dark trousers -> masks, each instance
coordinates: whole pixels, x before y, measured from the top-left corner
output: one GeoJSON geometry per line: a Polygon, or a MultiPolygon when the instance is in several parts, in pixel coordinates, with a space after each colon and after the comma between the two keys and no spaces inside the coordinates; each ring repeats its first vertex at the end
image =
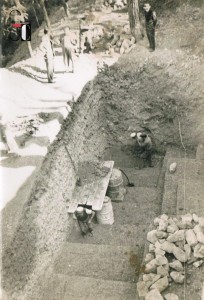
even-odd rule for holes
{"type": "Polygon", "coordinates": [[[151,49],[155,50],[155,30],[154,26],[146,26],[146,30],[147,36],[149,43],[151,49]]]}
{"type": "Polygon", "coordinates": [[[46,65],[47,71],[48,82],[51,83],[53,82],[54,76],[54,60],[53,56],[51,57],[49,57],[45,58],[46,65]]]}
{"type": "Polygon", "coordinates": [[[145,150],[145,149],[141,151],[140,154],[140,159],[142,159],[142,167],[146,166],[145,165],[145,163],[146,163],[148,167],[152,167],[152,150],[145,150]]]}
{"type": "Polygon", "coordinates": [[[87,221],[83,221],[77,220],[78,222],[79,227],[82,234],[82,235],[86,235],[88,232],[92,232],[93,230],[91,226],[87,221]]]}
{"type": "Polygon", "coordinates": [[[138,164],[139,169],[141,169],[145,167],[145,166],[152,167],[152,160],[153,150],[151,149],[147,149],[144,147],[140,147],[137,143],[136,145],[136,149],[135,147],[136,153],[136,157],[137,155],[139,162],[139,166],[138,164]]]}

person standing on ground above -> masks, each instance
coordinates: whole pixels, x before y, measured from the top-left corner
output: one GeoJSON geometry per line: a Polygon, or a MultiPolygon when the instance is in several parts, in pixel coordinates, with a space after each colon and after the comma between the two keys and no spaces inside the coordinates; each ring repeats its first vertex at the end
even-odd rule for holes
{"type": "Polygon", "coordinates": [[[54,76],[54,53],[53,42],[51,36],[50,36],[48,28],[45,27],[44,30],[44,36],[42,37],[42,41],[39,48],[44,53],[44,57],[46,65],[47,71],[48,82],[51,83],[53,82],[54,76]]]}
{"type": "Polygon", "coordinates": [[[72,73],[74,73],[74,69],[73,56],[72,58],[73,52],[73,42],[71,36],[70,30],[69,27],[65,28],[65,35],[61,38],[62,46],[63,58],[65,66],[65,71],[68,72],[69,68],[69,63],[71,60],[72,66],[72,73]]]}
{"type": "Polygon", "coordinates": [[[85,37],[84,47],[85,47],[83,51],[83,53],[88,53],[89,54],[92,50],[91,45],[88,39],[88,37],[85,37]]]}
{"type": "Polygon", "coordinates": [[[145,23],[147,36],[149,43],[150,48],[150,52],[154,51],[155,49],[155,28],[157,21],[157,19],[155,11],[152,10],[150,4],[146,3],[143,8],[144,8],[145,14],[145,23]]]}
{"type": "Polygon", "coordinates": [[[62,0],[62,5],[64,9],[65,13],[67,17],[70,17],[69,6],[68,1],[70,0],[62,0]]]}

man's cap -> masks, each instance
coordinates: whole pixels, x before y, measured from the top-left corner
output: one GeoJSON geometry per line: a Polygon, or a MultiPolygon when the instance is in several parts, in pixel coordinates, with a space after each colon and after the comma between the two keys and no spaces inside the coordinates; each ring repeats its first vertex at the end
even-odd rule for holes
{"type": "Polygon", "coordinates": [[[92,215],[92,210],[88,209],[86,209],[86,214],[90,215],[91,213],[92,215]]]}
{"type": "Polygon", "coordinates": [[[76,211],[80,213],[81,212],[83,212],[83,207],[77,207],[77,210],[76,211]]]}
{"type": "Polygon", "coordinates": [[[144,7],[148,8],[152,6],[148,3],[145,3],[143,7],[144,7]]]}
{"type": "Polygon", "coordinates": [[[132,133],[131,132],[130,137],[133,138],[136,136],[136,132],[132,133]]]}

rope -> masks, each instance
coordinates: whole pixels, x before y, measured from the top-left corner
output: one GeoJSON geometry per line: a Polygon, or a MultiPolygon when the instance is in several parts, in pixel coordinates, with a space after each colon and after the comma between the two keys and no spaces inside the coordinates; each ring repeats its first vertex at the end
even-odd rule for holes
{"type": "MultiPolygon", "coordinates": [[[[186,161],[187,156],[186,153],[186,148],[183,142],[183,138],[181,129],[181,125],[180,120],[178,114],[178,108],[176,107],[178,123],[179,127],[179,134],[182,147],[184,150],[184,165],[183,182],[183,204],[184,210],[185,212],[186,202],[186,161]]],[[[184,300],[186,299],[186,282],[184,279],[184,300]]],[[[186,278],[186,264],[184,261],[184,275],[186,278]]],[[[184,243],[185,245],[185,241],[184,239],[184,243]]]]}

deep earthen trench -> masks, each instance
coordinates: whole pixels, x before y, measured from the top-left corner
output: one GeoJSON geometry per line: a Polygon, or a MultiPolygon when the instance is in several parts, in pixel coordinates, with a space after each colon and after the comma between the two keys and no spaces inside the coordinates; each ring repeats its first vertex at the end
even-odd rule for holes
{"type": "MultiPolygon", "coordinates": [[[[77,178],[73,164],[65,148],[67,147],[76,166],[80,162],[88,160],[95,161],[113,159],[116,167],[124,168],[136,184],[136,187],[141,188],[141,193],[144,188],[158,188],[158,193],[150,204],[147,200],[136,204],[134,226],[138,226],[139,230],[137,238],[139,263],[136,267],[139,271],[147,228],[153,218],[161,212],[161,200],[160,195],[163,184],[159,183],[163,156],[165,152],[165,146],[168,140],[164,139],[158,144],[157,153],[155,157],[155,167],[140,174],[135,169],[137,162],[134,152],[134,143],[129,136],[132,129],[139,129],[139,123],[146,124],[141,122],[142,117],[146,117],[146,113],[143,114],[140,100],[140,110],[135,110],[135,102],[131,111],[131,101],[127,110],[122,109],[128,105],[122,97],[119,102],[113,101],[117,95],[118,87],[110,93],[107,100],[107,90],[101,87],[101,83],[97,78],[93,81],[88,83],[83,90],[81,95],[76,103],[72,104],[72,111],[62,126],[62,128],[55,141],[50,147],[49,152],[45,159],[28,201],[23,209],[21,221],[16,228],[12,238],[8,240],[3,233],[3,287],[7,294],[15,298],[19,291],[23,290],[29,280],[35,282],[34,278],[38,272],[43,272],[43,268],[55,257],[65,241],[70,237],[73,242],[79,241],[73,232],[73,218],[67,214],[67,204],[72,195],[77,178]],[[139,121],[138,113],[142,113],[139,121]]],[[[128,219],[130,211],[125,212],[125,207],[121,205],[121,209],[117,207],[119,220],[122,227],[128,219]]],[[[159,86],[153,86],[156,82],[151,83],[152,95],[158,93],[162,94],[163,85],[166,80],[165,75],[159,86]]],[[[166,127],[168,134],[175,132],[174,121],[170,120],[166,127]]],[[[159,124],[151,118],[150,125],[154,125],[161,137],[163,132],[159,128],[159,124]]],[[[126,73],[121,74],[125,80],[121,85],[126,90],[128,85],[126,73]]],[[[146,72],[150,83],[153,76],[146,65],[146,72]]],[[[128,189],[129,197],[133,202],[136,197],[132,191],[128,189]]],[[[178,142],[179,136],[177,132],[170,140],[178,142]]],[[[164,90],[163,94],[174,104],[171,97],[164,90]]],[[[169,80],[169,90],[175,84],[169,80]]],[[[130,90],[130,97],[134,98],[132,86],[130,90]]],[[[160,65],[156,70],[162,73],[160,65]]],[[[145,80],[143,73],[141,80],[145,80]]],[[[106,81],[106,86],[111,83],[106,81]]],[[[135,259],[129,258],[131,262],[135,259]]],[[[141,95],[137,94],[136,99],[141,95]]],[[[149,115],[148,107],[146,111],[149,115]]]]}

